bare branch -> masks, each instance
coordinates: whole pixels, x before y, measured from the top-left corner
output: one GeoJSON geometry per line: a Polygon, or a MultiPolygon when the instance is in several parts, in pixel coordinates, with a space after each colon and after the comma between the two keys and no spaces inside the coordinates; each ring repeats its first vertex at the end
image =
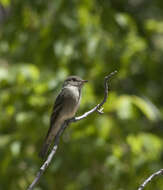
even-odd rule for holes
{"type": "Polygon", "coordinates": [[[96,106],[92,109],[82,115],[78,117],[73,118],[66,121],[64,123],[61,127],[57,135],[56,136],[53,148],[49,155],[48,156],[47,160],[44,162],[37,174],[34,180],[27,190],[32,190],[36,185],[39,182],[40,178],[45,171],[46,169],[49,165],[52,160],[52,159],[55,154],[58,147],[59,140],[61,135],[70,123],[75,122],[76,122],[85,118],[89,115],[96,111],[100,114],[104,113],[103,112],[103,108],[102,107],[107,100],[108,94],[108,82],[111,77],[117,73],[117,71],[115,71],[109,74],[109,75],[105,77],[104,84],[104,89],[105,89],[104,93],[104,97],[101,103],[96,106]]]}
{"type": "Polygon", "coordinates": [[[163,175],[163,169],[160,169],[160,170],[154,173],[143,182],[143,185],[142,183],[138,189],[139,190],[143,190],[148,183],[154,179],[152,178],[155,178],[157,176],[163,175]]]}

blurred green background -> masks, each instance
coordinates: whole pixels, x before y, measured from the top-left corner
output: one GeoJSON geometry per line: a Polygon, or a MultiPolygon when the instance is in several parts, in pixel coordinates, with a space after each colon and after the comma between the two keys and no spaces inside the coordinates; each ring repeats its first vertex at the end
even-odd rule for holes
{"type": "MultiPolygon", "coordinates": [[[[163,0],[157,0],[57,0],[53,1],[47,0],[0,0],[0,190],[25,190],[33,180],[43,161],[37,156],[49,126],[49,118],[54,100],[66,76],[74,74],[90,81],[84,88],[81,105],[77,115],[80,115],[100,102],[104,93],[103,84],[104,76],[117,69],[118,73],[111,81],[111,89],[108,100],[104,107],[105,114],[101,115],[95,113],[80,122],[74,123],[65,131],[54,159],[42,178],[35,190],[135,190],[149,175],[163,167],[163,46],[163,0]]],[[[163,178],[159,177],[147,186],[146,190],[163,190],[163,178]]]]}

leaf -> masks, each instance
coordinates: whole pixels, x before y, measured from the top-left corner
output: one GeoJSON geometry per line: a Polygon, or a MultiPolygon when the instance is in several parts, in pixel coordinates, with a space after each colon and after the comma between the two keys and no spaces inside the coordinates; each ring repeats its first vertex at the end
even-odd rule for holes
{"type": "Polygon", "coordinates": [[[135,104],[146,116],[149,120],[154,121],[158,121],[156,120],[160,119],[161,115],[159,110],[151,101],[146,98],[144,99],[140,97],[136,96],[132,96],[132,100],[133,104],[135,104]]]}

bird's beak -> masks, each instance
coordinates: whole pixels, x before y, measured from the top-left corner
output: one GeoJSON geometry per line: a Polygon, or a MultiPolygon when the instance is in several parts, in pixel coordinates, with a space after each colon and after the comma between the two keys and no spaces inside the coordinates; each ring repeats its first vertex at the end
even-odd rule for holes
{"type": "Polygon", "coordinates": [[[88,80],[82,80],[82,82],[83,84],[88,82],[88,80]]]}

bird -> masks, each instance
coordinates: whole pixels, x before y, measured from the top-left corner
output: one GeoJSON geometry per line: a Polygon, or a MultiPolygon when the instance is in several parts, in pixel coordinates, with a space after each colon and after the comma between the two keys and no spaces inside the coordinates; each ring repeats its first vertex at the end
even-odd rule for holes
{"type": "Polygon", "coordinates": [[[62,88],[55,101],[50,119],[50,126],[49,128],[46,136],[41,149],[39,153],[39,155],[41,158],[45,158],[51,145],[60,129],[63,123],[67,120],[74,117],[76,112],[77,112],[80,102],[81,98],[81,91],[84,84],[89,81],[81,79],[79,76],[68,76],[64,82],[62,88]]]}

